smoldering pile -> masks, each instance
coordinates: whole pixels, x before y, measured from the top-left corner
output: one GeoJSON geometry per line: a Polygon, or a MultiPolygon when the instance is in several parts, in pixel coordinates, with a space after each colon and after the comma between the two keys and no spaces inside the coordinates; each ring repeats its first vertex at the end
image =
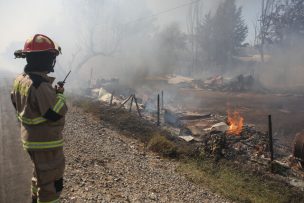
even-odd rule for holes
{"type": "Polygon", "coordinates": [[[206,156],[213,157],[217,159],[224,158],[232,160],[237,159],[242,159],[247,161],[259,159],[264,161],[269,159],[269,154],[268,137],[267,133],[256,131],[254,124],[244,124],[241,116],[235,112],[229,117],[207,113],[203,114],[187,112],[180,112],[176,113],[166,108],[164,116],[165,123],[169,124],[174,128],[180,128],[179,137],[187,142],[196,142],[201,144],[203,152],[206,156]]]}

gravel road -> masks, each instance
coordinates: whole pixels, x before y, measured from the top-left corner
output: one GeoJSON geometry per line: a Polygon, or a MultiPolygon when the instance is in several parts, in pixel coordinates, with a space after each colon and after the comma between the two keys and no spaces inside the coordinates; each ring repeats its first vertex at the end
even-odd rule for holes
{"type": "Polygon", "coordinates": [[[67,122],[64,133],[66,142],[65,151],[67,162],[65,181],[65,188],[63,194],[64,202],[228,202],[206,188],[196,185],[190,182],[183,176],[175,171],[179,163],[164,159],[150,152],[145,152],[143,144],[134,139],[122,135],[106,124],[81,111],[74,108],[70,110],[67,116],[67,122]]]}

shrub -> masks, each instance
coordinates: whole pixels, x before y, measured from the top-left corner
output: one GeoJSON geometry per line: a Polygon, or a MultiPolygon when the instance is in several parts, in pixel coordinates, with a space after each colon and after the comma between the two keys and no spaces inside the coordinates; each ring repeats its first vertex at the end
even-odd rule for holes
{"type": "Polygon", "coordinates": [[[158,134],[152,137],[148,143],[148,149],[167,157],[176,157],[178,156],[177,147],[173,142],[169,140],[165,137],[158,134]]]}

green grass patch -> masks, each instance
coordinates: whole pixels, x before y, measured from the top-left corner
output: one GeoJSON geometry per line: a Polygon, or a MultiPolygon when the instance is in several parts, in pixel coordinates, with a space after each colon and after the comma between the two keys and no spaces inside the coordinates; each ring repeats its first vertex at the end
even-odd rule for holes
{"type": "Polygon", "coordinates": [[[235,167],[228,164],[223,161],[216,163],[210,160],[199,161],[194,160],[190,161],[182,161],[178,169],[181,173],[186,174],[186,177],[197,184],[201,184],[209,188],[215,192],[234,201],[241,202],[273,203],[288,202],[304,202],[304,197],[301,192],[284,183],[259,176],[253,173],[245,172],[240,168],[235,167]]]}

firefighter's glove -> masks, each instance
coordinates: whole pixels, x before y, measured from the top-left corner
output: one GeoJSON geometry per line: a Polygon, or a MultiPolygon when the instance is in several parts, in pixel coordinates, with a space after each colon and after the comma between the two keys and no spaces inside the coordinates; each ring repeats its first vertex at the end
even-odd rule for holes
{"type": "Polygon", "coordinates": [[[58,93],[63,94],[64,92],[64,87],[62,87],[55,85],[56,95],[58,93]]]}

